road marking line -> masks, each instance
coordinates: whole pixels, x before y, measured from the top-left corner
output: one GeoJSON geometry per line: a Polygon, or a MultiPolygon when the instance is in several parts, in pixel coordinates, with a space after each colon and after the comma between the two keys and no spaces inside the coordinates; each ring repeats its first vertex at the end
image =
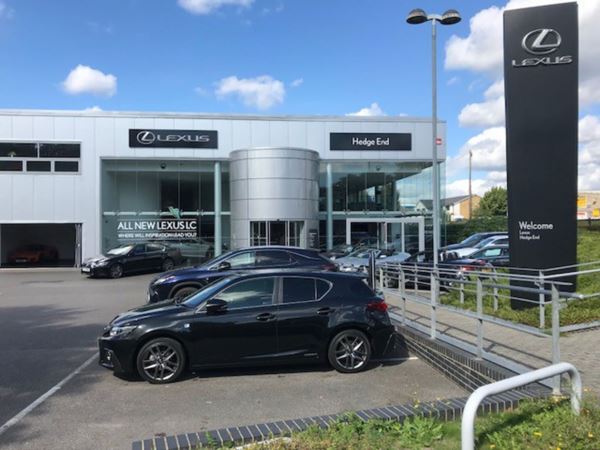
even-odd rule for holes
{"type": "Polygon", "coordinates": [[[0,427],[0,435],[16,424],[42,403],[59,390],[68,382],[93,362],[98,356],[96,351],[92,356],[53,387],[33,402],[12,418],[10,419],[0,427]]]}

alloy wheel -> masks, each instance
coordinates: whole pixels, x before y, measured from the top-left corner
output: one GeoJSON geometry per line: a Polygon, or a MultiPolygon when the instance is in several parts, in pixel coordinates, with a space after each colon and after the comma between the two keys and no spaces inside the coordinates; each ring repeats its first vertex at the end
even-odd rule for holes
{"type": "Polygon", "coordinates": [[[368,356],[368,352],[367,345],[362,337],[354,335],[347,335],[340,339],[335,348],[335,356],[336,360],[344,369],[354,371],[362,367],[366,363],[368,356]]]}
{"type": "Polygon", "coordinates": [[[123,274],[123,268],[120,264],[116,264],[110,268],[110,274],[112,278],[120,278],[123,274]]]}
{"type": "Polygon", "coordinates": [[[159,342],[152,345],[145,350],[142,361],[142,369],[147,377],[152,380],[158,382],[164,382],[169,380],[175,376],[178,372],[181,362],[179,355],[176,349],[167,343],[163,342],[159,342]]]}

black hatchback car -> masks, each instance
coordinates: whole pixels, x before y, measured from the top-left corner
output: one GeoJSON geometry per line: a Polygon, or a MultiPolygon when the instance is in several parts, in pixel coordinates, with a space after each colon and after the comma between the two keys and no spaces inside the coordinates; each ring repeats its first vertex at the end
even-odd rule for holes
{"type": "Polygon", "coordinates": [[[328,361],[338,372],[353,373],[365,369],[371,357],[383,355],[391,344],[394,330],[388,315],[386,303],[369,288],[361,276],[332,272],[279,271],[264,273],[230,275],[199,291],[182,302],[166,301],[137,308],[116,317],[105,329],[99,340],[100,364],[118,373],[138,374],[150,383],[168,383],[177,379],[184,370],[211,367],[328,361]]]}
{"type": "Polygon", "coordinates": [[[183,298],[225,276],[231,271],[266,269],[307,269],[336,271],[337,267],[334,263],[322,255],[316,250],[292,247],[274,246],[262,246],[236,250],[228,252],[203,264],[184,268],[162,274],[150,282],[147,297],[147,302],[152,303],[172,298],[183,298]]]}
{"type": "Polygon", "coordinates": [[[111,249],[101,255],[87,259],[81,264],[81,273],[94,277],[99,276],[107,276],[113,278],[119,278],[125,274],[153,270],[165,271],[172,270],[174,266],[183,263],[183,258],[179,250],[164,245],[152,243],[138,243],[122,245],[111,249]]]}

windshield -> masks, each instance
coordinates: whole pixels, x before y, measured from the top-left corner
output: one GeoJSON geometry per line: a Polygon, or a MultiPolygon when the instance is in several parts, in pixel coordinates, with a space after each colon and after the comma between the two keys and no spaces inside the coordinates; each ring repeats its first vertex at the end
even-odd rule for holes
{"type": "Polygon", "coordinates": [[[374,251],[374,249],[367,249],[363,248],[355,251],[349,254],[348,257],[363,258],[368,258],[370,253],[374,251]]]}
{"type": "Polygon", "coordinates": [[[233,252],[234,251],[229,251],[219,256],[209,260],[199,265],[199,267],[205,267],[214,266],[230,257],[233,252]]]}
{"type": "Polygon", "coordinates": [[[118,255],[116,256],[128,254],[127,253],[134,247],[131,245],[124,245],[126,246],[122,246],[111,249],[106,252],[107,255],[118,255]]]}
{"type": "Polygon", "coordinates": [[[473,246],[478,243],[481,239],[481,235],[478,233],[473,235],[472,235],[460,242],[461,245],[468,246],[473,246]]]}
{"type": "Polygon", "coordinates": [[[204,288],[196,292],[185,299],[182,303],[184,305],[191,308],[196,308],[204,302],[209,299],[217,292],[230,283],[233,278],[231,277],[226,277],[216,282],[211,284],[204,288]]]}

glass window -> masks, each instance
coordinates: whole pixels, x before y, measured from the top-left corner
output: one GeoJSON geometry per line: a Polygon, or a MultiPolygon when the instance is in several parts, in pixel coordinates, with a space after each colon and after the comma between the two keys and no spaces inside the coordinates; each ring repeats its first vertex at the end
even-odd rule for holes
{"type": "Polygon", "coordinates": [[[256,253],[253,251],[249,251],[247,252],[243,252],[235,255],[230,258],[225,260],[227,262],[231,265],[231,268],[236,268],[250,266],[254,266],[256,263],[256,253]]]}
{"type": "Polygon", "coordinates": [[[78,172],[79,170],[79,163],[76,161],[55,161],[54,166],[55,173],[56,172],[78,172]]]}
{"type": "Polygon", "coordinates": [[[256,251],[257,257],[256,255],[257,266],[261,267],[270,266],[280,266],[289,265],[291,261],[289,253],[284,251],[256,251]]]}
{"type": "Polygon", "coordinates": [[[12,161],[2,160],[4,161],[0,161],[0,171],[22,171],[23,169],[23,165],[22,161],[18,160],[16,161],[12,161]]]}
{"type": "Polygon", "coordinates": [[[47,144],[39,143],[39,157],[44,158],[80,158],[80,144],[47,144]]]}
{"type": "Polygon", "coordinates": [[[163,247],[159,245],[153,244],[147,244],[147,251],[150,252],[159,252],[163,250],[163,247]]]}
{"type": "Polygon", "coordinates": [[[274,278],[270,277],[268,278],[257,278],[239,282],[233,286],[217,294],[217,298],[227,302],[229,310],[240,308],[255,307],[271,305],[273,300],[274,278]]]}
{"type": "Polygon", "coordinates": [[[487,257],[493,257],[500,256],[501,252],[501,249],[499,248],[494,248],[490,249],[486,249],[484,252],[484,256],[487,257]]]}
{"type": "Polygon", "coordinates": [[[133,249],[133,253],[134,255],[138,255],[142,254],[146,252],[145,244],[136,244],[133,249]]]}
{"type": "Polygon", "coordinates": [[[311,278],[289,277],[283,277],[283,294],[282,303],[289,303],[313,301],[316,301],[316,286],[315,279],[311,278]]]}
{"type": "Polygon", "coordinates": [[[350,291],[356,296],[368,297],[372,297],[374,294],[371,288],[367,285],[366,280],[357,279],[349,284],[348,285],[350,291]]]}
{"type": "Polygon", "coordinates": [[[37,144],[33,143],[0,143],[0,157],[6,157],[33,158],[37,157],[37,144]]]}
{"type": "Polygon", "coordinates": [[[250,244],[253,246],[263,246],[267,245],[267,223],[264,221],[252,221],[250,227],[251,225],[250,234],[250,244]]]}
{"type": "Polygon", "coordinates": [[[50,172],[51,170],[51,162],[49,161],[27,161],[26,164],[26,170],[30,172],[50,172]]]}
{"type": "Polygon", "coordinates": [[[329,290],[331,286],[329,283],[323,280],[317,279],[316,282],[317,299],[319,299],[323,297],[329,290]]]}

